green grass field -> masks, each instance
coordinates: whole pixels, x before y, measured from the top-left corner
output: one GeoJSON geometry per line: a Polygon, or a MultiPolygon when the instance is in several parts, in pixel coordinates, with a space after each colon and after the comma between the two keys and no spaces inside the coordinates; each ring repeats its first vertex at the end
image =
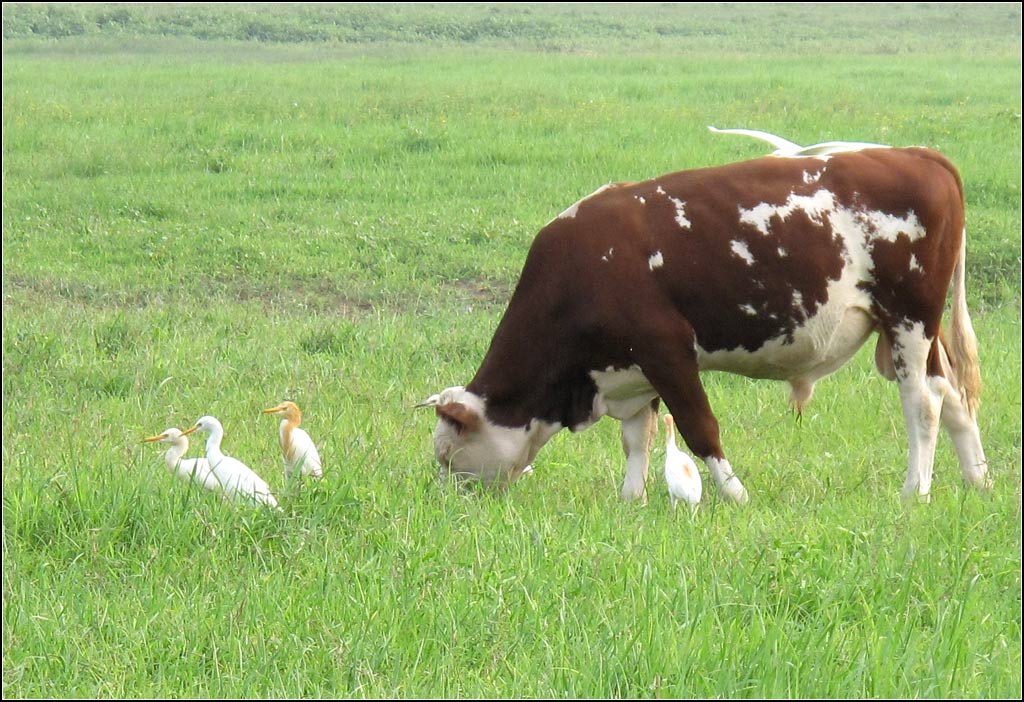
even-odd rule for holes
{"type": "Polygon", "coordinates": [[[819,6],[562,5],[60,6],[5,3],[3,14],[3,685],[4,697],[1019,697],[1021,693],[1021,48],[1019,4],[819,6]],[[434,481],[433,416],[411,406],[445,386],[468,382],[481,360],[536,232],[566,206],[603,184],[764,155],[763,143],[708,133],[706,126],[760,128],[803,143],[840,139],[938,147],[961,168],[968,206],[968,287],[986,387],[979,421],[996,489],[988,496],[964,489],[949,438],[940,438],[932,503],[905,509],[899,502],[907,444],[897,390],[874,371],[869,347],[819,387],[800,425],[790,416],[785,386],[713,373],[705,379],[727,452],[753,499],[741,510],[709,497],[695,517],[672,514],[660,473],[664,435],[659,435],[646,508],[618,500],[624,468],[616,422],[607,419],[581,435],[560,434],[539,454],[534,475],[500,497],[444,490],[434,481]],[[160,448],[139,442],[171,425],[184,428],[206,413],[225,423],[225,449],[261,473],[281,499],[283,515],[241,508],[177,482],[165,471],[160,448]],[[298,402],[324,459],[325,480],[300,488],[284,484],[274,420],[259,413],[287,397],[298,402]]]}

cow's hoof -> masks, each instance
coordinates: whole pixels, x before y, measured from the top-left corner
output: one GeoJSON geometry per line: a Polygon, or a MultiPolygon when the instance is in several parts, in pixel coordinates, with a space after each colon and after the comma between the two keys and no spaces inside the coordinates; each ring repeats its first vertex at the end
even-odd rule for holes
{"type": "Polygon", "coordinates": [[[646,489],[642,486],[638,489],[634,487],[624,485],[621,494],[623,501],[630,502],[639,501],[643,505],[647,505],[647,496],[646,489]]]}
{"type": "Polygon", "coordinates": [[[721,486],[721,491],[724,497],[738,505],[746,505],[749,501],[749,495],[746,489],[737,478],[734,477],[721,486]]]}
{"type": "Polygon", "coordinates": [[[918,494],[916,491],[909,494],[903,493],[901,497],[903,504],[907,506],[915,504],[929,504],[931,501],[931,497],[930,493],[926,494],[918,494]]]}
{"type": "Polygon", "coordinates": [[[964,482],[968,485],[973,487],[984,494],[990,494],[994,486],[992,476],[987,473],[980,473],[964,477],[964,482]]]}

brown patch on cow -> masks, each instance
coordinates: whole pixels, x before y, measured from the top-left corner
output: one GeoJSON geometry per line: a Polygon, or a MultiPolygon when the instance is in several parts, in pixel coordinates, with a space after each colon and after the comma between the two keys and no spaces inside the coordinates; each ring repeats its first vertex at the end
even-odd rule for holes
{"type": "MultiPolygon", "coordinates": [[[[821,169],[821,162],[813,159],[765,159],[753,162],[671,174],[604,193],[588,201],[577,214],[574,222],[588,231],[587,242],[591,249],[606,250],[614,248],[619,259],[627,254],[621,231],[635,231],[634,250],[644,260],[659,251],[666,263],[659,271],[664,291],[691,325],[706,351],[742,348],[753,352],[770,339],[792,337],[794,329],[827,302],[828,284],[840,278],[845,265],[843,242],[824,221],[815,223],[804,210],[795,210],[785,220],[773,215],[767,237],[750,224],[740,223],[740,209],[751,209],[762,204],[783,206],[792,195],[809,197],[819,190],[828,189],[827,170],[818,184],[803,183],[803,172],[821,169]],[[738,325],[721,325],[722,310],[736,310],[751,304],[756,312],[738,325]],[[681,227],[676,220],[677,203],[684,203],[689,227],[681,227]],[[736,255],[733,242],[743,244],[753,259],[752,263],[736,255]]],[[[621,277],[622,290],[643,286],[642,276],[631,270],[621,277]]]]}
{"type": "Polygon", "coordinates": [[[456,427],[457,431],[461,434],[467,431],[474,432],[479,429],[481,418],[479,414],[462,403],[448,403],[436,406],[436,414],[456,427]]]}

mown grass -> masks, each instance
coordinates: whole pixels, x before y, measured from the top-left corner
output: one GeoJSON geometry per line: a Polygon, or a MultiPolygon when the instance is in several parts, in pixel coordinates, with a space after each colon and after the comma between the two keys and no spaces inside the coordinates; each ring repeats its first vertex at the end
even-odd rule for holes
{"type": "MultiPolygon", "coordinates": [[[[769,48],[718,6],[722,52],[624,37],[606,51],[536,52],[528,40],[495,46],[414,37],[403,46],[330,42],[297,46],[90,34],[59,40],[7,39],[3,59],[3,612],[5,696],[250,697],[810,696],[1017,697],[1020,685],[1020,30],[995,31],[1009,5],[971,10],[926,6],[929,27],[963,25],[957,43],[929,45],[912,22],[915,5],[876,23],[876,41],[909,48],[898,58],[851,39],[824,13],[814,31],[848,50],[831,54],[791,33],[769,48]],[[572,201],[604,183],[761,155],[760,143],[706,133],[706,125],[759,127],[801,142],[846,139],[937,146],[962,169],[968,200],[970,302],[981,344],[985,393],[980,424],[997,486],[990,497],[963,489],[948,438],[940,441],[933,503],[906,511],[896,498],[905,467],[905,432],[895,388],[873,372],[869,348],[819,387],[801,425],[788,413],[783,387],[714,373],[705,378],[730,456],[754,498],[747,510],[730,509],[713,495],[693,519],[672,513],[655,465],[647,508],[618,502],[623,466],[615,423],[556,437],[538,458],[535,474],[503,498],[445,491],[435,484],[429,436],[434,421],[410,406],[442,387],[468,380],[481,360],[535,231],[572,201]],[[143,437],[210,412],[224,421],[226,450],[261,472],[282,499],[283,516],[234,508],[174,481],[143,437]],[[325,481],[300,489],[285,484],[276,451],[276,422],[258,413],[286,396],[299,401],[325,462],[325,481]]],[[[365,9],[468,22],[489,8],[365,9]]],[[[645,6],[641,13],[677,25],[682,9],[645,6]]],[[[594,48],[608,38],[585,23],[573,41],[594,48]]],[[[572,8],[531,10],[557,28],[572,8]]],[[[594,9],[621,23],[632,9],[594,9]]],[[[126,6],[75,6],[83,16],[126,6]]],[[[205,10],[230,26],[235,9],[205,10]]],[[[145,20],[166,10],[128,8],[145,20]]]]}

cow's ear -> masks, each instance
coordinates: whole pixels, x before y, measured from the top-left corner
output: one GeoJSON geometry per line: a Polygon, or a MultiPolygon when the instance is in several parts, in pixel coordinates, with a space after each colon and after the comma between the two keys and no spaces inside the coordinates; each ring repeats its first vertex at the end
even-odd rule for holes
{"type": "Polygon", "coordinates": [[[469,431],[474,432],[479,429],[481,418],[479,414],[462,403],[455,402],[436,406],[436,412],[438,417],[454,425],[459,434],[469,431]]]}

